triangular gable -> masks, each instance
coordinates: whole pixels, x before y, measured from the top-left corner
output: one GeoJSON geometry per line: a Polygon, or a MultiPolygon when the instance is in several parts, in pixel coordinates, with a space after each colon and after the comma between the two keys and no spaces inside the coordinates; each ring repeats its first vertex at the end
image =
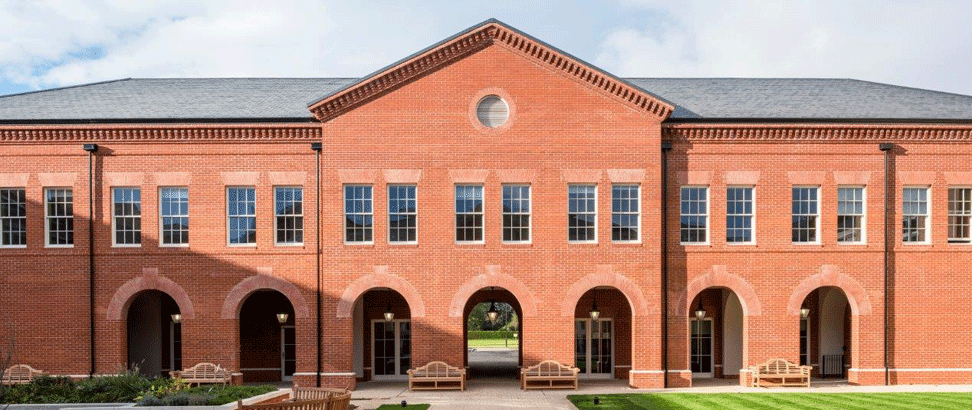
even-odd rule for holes
{"type": "Polygon", "coordinates": [[[661,98],[647,91],[507,25],[493,18],[450,37],[434,45],[373,73],[339,90],[333,92],[308,105],[311,112],[321,121],[327,121],[454,61],[494,44],[502,46],[525,58],[544,64],[590,86],[621,103],[645,112],[663,121],[672,113],[674,106],[661,98]]]}

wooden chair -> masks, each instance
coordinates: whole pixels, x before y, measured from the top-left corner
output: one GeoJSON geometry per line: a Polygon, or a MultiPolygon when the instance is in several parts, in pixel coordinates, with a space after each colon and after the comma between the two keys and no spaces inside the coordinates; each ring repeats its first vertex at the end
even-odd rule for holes
{"type": "Polygon", "coordinates": [[[0,385],[27,384],[43,374],[43,372],[25,364],[18,364],[12,366],[5,370],[0,378],[0,385]]]}
{"type": "Polygon", "coordinates": [[[753,377],[753,386],[758,387],[764,387],[764,385],[777,386],[791,386],[810,387],[810,378],[811,366],[801,366],[787,361],[783,359],[770,359],[762,364],[750,367],[753,377]],[[768,379],[780,379],[778,384],[765,381],[768,379]]]}
{"type": "Polygon", "coordinates": [[[230,383],[232,377],[230,371],[226,370],[215,364],[204,362],[180,371],[171,371],[170,376],[174,378],[180,378],[190,385],[195,384],[220,384],[225,385],[230,383]]]}
{"type": "Polygon", "coordinates": [[[521,388],[525,390],[533,388],[539,389],[548,388],[567,388],[578,389],[578,374],[580,370],[578,368],[564,365],[552,360],[548,360],[521,370],[521,388]]]}
{"type": "Polygon", "coordinates": [[[434,361],[423,366],[413,369],[408,369],[408,379],[409,391],[416,390],[433,390],[458,389],[464,392],[466,374],[466,370],[461,368],[451,366],[444,362],[438,361],[434,361]]]}

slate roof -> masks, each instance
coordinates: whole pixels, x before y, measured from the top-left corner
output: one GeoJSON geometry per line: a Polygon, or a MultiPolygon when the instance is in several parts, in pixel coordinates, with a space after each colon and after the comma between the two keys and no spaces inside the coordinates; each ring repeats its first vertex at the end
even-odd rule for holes
{"type": "MultiPolygon", "coordinates": [[[[0,97],[0,122],[11,123],[34,122],[107,122],[204,121],[314,121],[307,105],[322,96],[344,88],[356,82],[356,78],[178,78],[174,79],[125,79],[10,95],[0,97]]],[[[911,121],[922,122],[945,121],[972,121],[972,96],[961,95],[850,79],[625,78],[629,82],[656,95],[677,106],[669,121],[911,121]]]]}

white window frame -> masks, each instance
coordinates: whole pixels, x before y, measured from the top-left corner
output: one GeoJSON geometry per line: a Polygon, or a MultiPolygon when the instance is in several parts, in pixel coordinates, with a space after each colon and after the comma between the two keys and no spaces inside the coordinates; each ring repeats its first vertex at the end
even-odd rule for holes
{"type": "MultiPolygon", "coordinates": [[[[138,219],[141,220],[143,215],[142,209],[143,205],[143,201],[141,197],[141,187],[133,186],[114,186],[110,187],[111,193],[111,228],[112,247],[125,248],[136,248],[142,246],[142,228],[139,229],[139,243],[135,244],[121,244],[117,243],[117,233],[116,218],[119,216],[115,214],[115,193],[116,189],[130,189],[139,190],[140,196],[138,204],[140,209],[138,219]]],[[[120,216],[122,217],[132,217],[130,216],[120,216]]]]}
{"type": "Polygon", "coordinates": [[[573,244],[597,244],[599,236],[599,185],[595,183],[574,183],[568,184],[567,207],[567,221],[568,219],[567,233],[568,243],[573,244]],[[570,186],[593,187],[593,195],[594,207],[592,211],[577,213],[579,215],[593,215],[594,222],[593,231],[593,238],[585,240],[570,240],[570,230],[571,228],[569,224],[570,216],[570,186]]]}
{"type": "MultiPolygon", "coordinates": [[[[527,183],[510,183],[501,185],[501,202],[500,206],[501,214],[501,242],[504,244],[532,244],[533,230],[532,226],[533,218],[533,203],[532,199],[533,189],[532,185],[527,183]],[[527,196],[526,198],[528,209],[527,213],[519,212],[515,212],[507,213],[502,204],[505,199],[503,192],[504,187],[514,187],[518,188],[523,187],[527,187],[527,196]],[[507,228],[504,224],[506,215],[527,216],[528,220],[527,229],[527,239],[523,240],[505,240],[505,231],[507,228]]],[[[521,227],[511,229],[521,229],[521,227]]]]}
{"type": "Polygon", "coordinates": [[[704,246],[711,244],[711,211],[712,207],[711,198],[711,187],[707,185],[684,185],[679,188],[678,206],[679,204],[679,237],[681,245],[700,245],[704,246]],[[681,219],[682,216],[705,216],[706,225],[704,230],[705,234],[705,238],[704,242],[684,242],[681,240],[682,236],[681,219]],[[705,214],[684,214],[681,212],[682,204],[682,191],[685,189],[700,189],[700,188],[705,190],[705,198],[706,210],[705,214]]]}
{"type": "Polygon", "coordinates": [[[932,204],[933,205],[932,191],[931,186],[925,185],[907,185],[902,187],[901,193],[902,193],[901,201],[902,213],[902,219],[899,225],[902,229],[898,232],[902,235],[901,243],[905,245],[929,245],[932,241],[931,221],[933,212],[932,204]],[[905,189],[920,189],[925,191],[926,195],[926,210],[924,227],[925,237],[923,241],[905,241],[903,226],[903,218],[910,216],[922,216],[917,214],[904,214],[904,201],[905,203],[904,192],[905,189]]]}
{"type": "Polygon", "coordinates": [[[388,236],[387,241],[389,245],[414,245],[418,244],[419,232],[419,222],[418,218],[419,206],[419,194],[417,184],[389,184],[387,187],[387,202],[390,203],[391,199],[391,189],[394,187],[410,187],[414,189],[415,193],[415,212],[395,212],[394,215],[414,215],[415,219],[415,241],[391,241],[391,233],[392,229],[391,224],[392,213],[389,206],[387,214],[387,221],[388,225],[387,234],[388,236]]]}
{"type": "Polygon", "coordinates": [[[44,224],[44,228],[45,248],[74,248],[74,243],[73,236],[75,232],[73,228],[73,222],[74,216],[73,207],[74,205],[73,188],[69,187],[45,187],[43,191],[44,199],[44,213],[45,217],[44,224]],[[49,214],[49,210],[50,204],[48,200],[48,192],[53,190],[63,190],[70,191],[72,199],[70,203],[72,208],[71,216],[53,216],[49,214]],[[50,219],[72,219],[72,227],[71,231],[72,235],[72,244],[50,244],[50,219]]]}
{"type": "MultiPolygon", "coordinates": [[[[402,340],[400,323],[409,323],[410,331],[410,341],[411,347],[414,347],[414,329],[410,318],[404,319],[394,319],[389,322],[383,319],[371,319],[370,333],[371,349],[370,349],[372,369],[372,380],[377,381],[394,381],[407,380],[408,374],[399,374],[402,372],[401,365],[401,346],[402,340]],[[377,368],[375,353],[375,325],[380,322],[385,323],[394,323],[394,336],[395,368],[396,370],[394,375],[375,375],[373,370],[377,368]]],[[[413,349],[409,348],[410,360],[414,361],[413,349]]]]}
{"type": "Polygon", "coordinates": [[[375,233],[376,227],[374,214],[375,212],[375,192],[374,185],[372,184],[351,183],[351,184],[342,184],[342,201],[341,205],[343,222],[342,225],[342,239],[344,244],[353,246],[362,245],[373,245],[375,240],[375,233]],[[347,204],[348,199],[347,194],[347,187],[366,187],[371,189],[371,195],[370,199],[371,205],[371,213],[362,212],[360,215],[366,216],[371,215],[371,241],[349,241],[347,235],[347,223],[348,219],[347,204]]]}
{"type": "MultiPolygon", "coordinates": [[[[600,318],[596,320],[589,318],[575,318],[574,341],[573,347],[576,353],[576,329],[577,323],[581,322],[585,323],[585,370],[577,375],[581,378],[592,379],[613,379],[618,367],[616,352],[617,337],[616,324],[612,318],[600,318]],[[595,339],[593,332],[593,322],[607,322],[611,323],[610,339],[611,343],[611,361],[612,367],[610,372],[606,373],[594,373],[591,371],[593,366],[592,349],[592,340],[595,339]]],[[[604,339],[600,337],[596,338],[600,340],[604,339]]],[[[601,329],[599,324],[599,334],[601,329]]]]}
{"type": "Polygon", "coordinates": [[[643,229],[642,222],[642,194],[641,185],[636,183],[618,183],[611,185],[611,241],[617,243],[640,244],[642,241],[642,233],[643,229]],[[615,240],[613,233],[613,219],[615,215],[614,206],[614,188],[616,187],[634,188],[636,192],[637,210],[633,212],[619,212],[618,215],[634,215],[636,223],[635,228],[637,232],[637,236],[635,239],[621,240],[615,240]]]}
{"type": "Polygon", "coordinates": [[[757,210],[756,205],[756,190],[754,185],[730,185],[726,187],[726,215],[727,245],[756,245],[756,224],[757,220],[756,215],[757,210]],[[751,213],[747,214],[737,214],[733,213],[730,215],[728,207],[729,206],[728,193],[729,189],[749,189],[751,193],[751,213]],[[728,239],[728,221],[730,217],[736,217],[738,216],[750,218],[750,240],[741,242],[730,242],[728,239]]]}
{"type": "MultiPolygon", "coordinates": [[[[26,209],[28,202],[26,198],[26,187],[2,187],[0,189],[7,190],[24,190],[24,198],[25,212],[24,216],[25,226],[24,224],[25,233],[26,235],[27,227],[27,214],[26,209]]],[[[23,249],[27,247],[26,243],[22,245],[6,245],[0,244],[0,248],[7,249],[23,249]]],[[[8,217],[3,217],[3,219],[14,219],[16,218],[8,217]]],[[[0,235],[5,232],[0,231],[0,235]]],[[[21,219],[18,217],[16,219],[21,219]]]]}
{"type": "Polygon", "coordinates": [[[486,235],[485,229],[487,220],[485,211],[487,194],[484,184],[472,183],[458,183],[453,186],[452,198],[453,216],[453,222],[454,226],[452,232],[454,243],[458,245],[480,245],[485,243],[486,235]],[[482,194],[482,209],[478,212],[466,212],[460,213],[455,209],[456,193],[456,189],[459,187],[480,187],[482,194]],[[457,221],[457,217],[460,215],[477,215],[477,214],[481,215],[482,225],[480,228],[482,231],[481,240],[465,240],[459,241],[457,233],[458,226],[457,221]]]}
{"type": "Polygon", "coordinates": [[[230,238],[231,232],[230,217],[254,217],[254,231],[258,237],[257,214],[257,206],[258,200],[255,186],[241,185],[237,186],[226,186],[224,193],[225,206],[224,208],[225,216],[226,238],[227,247],[256,247],[258,242],[248,243],[231,243],[230,238]],[[252,189],[254,192],[254,213],[251,215],[238,215],[230,216],[229,207],[230,202],[229,193],[231,189],[252,189]]]}
{"type": "Polygon", "coordinates": [[[295,185],[282,185],[280,186],[273,186],[273,240],[275,246],[288,247],[293,246],[297,247],[304,246],[304,215],[303,186],[295,185]],[[299,189],[301,193],[301,199],[299,202],[301,206],[301,214],[283,215],[277,213],[277,189],[299,189]],[[278,217],[299,217],[301,220],[301,226],[300,231],[302,240],[299,242],[278,242],[278,217]]]}
{"type": "MultiPolygon", "coordinates": [[[[954,216],[966,216],[968,215],[954,214],[949,206],[946,210],[947,218],[945,222],[948,230],[948,236],[946,239],[951,245],[967,245],[972,244],[972,226],[969,227],[970,233],[969,231],[970,236],[966,238],[956,238],[952,237],[952,229],[951,218],[954,216]]],[[[972,186],[964,185],[956,185],[952,186],[949,186],[945,197],[948,204],[946,205],[951,205],[951,201],[949,197],[951,194],[950,190],[957,189],[972,189],[972,186]]]]}
{"type": "Polygon", "coordinates": [[[815,185],[793,185],[790,190],[791,198],[790,204],[791,216],[789,225],[791,233],[790,231],[791,244],[796,245],[820,245],[822,240],[821,224],[822,206],[822,193],[821,186],[815,185]],[[816,214],[793,214],[792,209],[794,200],[793,195],[793,189],[812,189],[816,190],[816,214]],[[793,231],[792,218],[799,215],[802,216],[815,216],[814,233],[814,241],[801,242],[793,241],[792,239],[793,231]]]}
{"type": "Polygon", "coordinates": [[[838,185],[837,202],[838,206],[837,213],[838,220],[837,231],[837,243],[844,245],[867,245],[867,190],[865,185],[838,185]],[[856,214],[848,214],[842,215],[839,210],[840,198],[840,189],[861,189],[861,194],[862,212],[859,216],[861,217],[861,241],[840,241],[839,232],[840,234],[839,221],[840,216],[856,216],[856,214]]]}
{"type": "MultiPolygon", "coordinates": [[[[159,247],[189,247],[189,243],[178,243],[168,244],[164,243],[164,238],[165,236],[163,219],[164,219],[162,202],[163,198],[162,191],[165,189],[185,189],[187,193],[187,206],[189,201],[188,190],[188,186],[160,186],[158,189],[158,214],[159,234],[158,241],[159,247]]],[[[188,205],[187,208],[187,214],[175,216],[176,217],[189,217],[188,210],[188,205]]]]}

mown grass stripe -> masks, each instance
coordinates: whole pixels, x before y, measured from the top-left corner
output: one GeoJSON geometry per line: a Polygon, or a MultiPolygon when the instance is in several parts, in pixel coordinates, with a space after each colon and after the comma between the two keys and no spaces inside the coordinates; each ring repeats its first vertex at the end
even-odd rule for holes
{"type": "Polygon", "coordinates": [[[916,408],[915,398],[908,394],[902,393],[895,394],[872,394],[860,396],[860,399],[870,403],[882,404],[888,408],[903,408],[919,410],[926,409],[929,407],[918,405],[916,408]]]}
{"type": "Polygon", "coordinates": [[[785,399],[784,396],[788,396],[792,393],[773,394],[775,393],[753,393],[748,395],[751,400],[761,403],[764,403],[771,408],[780,409],[808,409],[807,404],[792,401],[789,399],[785,399]],[[784,405],[789,405],[785,407],[784,405]]]}
{"type": "Polygon", "coordinates": [[[737,409],[739,408],[756,409],[777,410],[777,406],[766,405],[750,399],[750,395],[742,394],[727,394],[723,396],[727,401],[732,402],[722,407],[737,409]]]}
{"type": "Polygon", "coordinates": [[[816,393],[818,394],[810,394],[812,400],[825,401],[834,405],[834,408],[844,408],[851,407],[859,409],[867,409],[869,410],[874,408],[873,404],[866,399],[861,397],[865,394],[826,393],[824,394],[816,393]]]}
{"type": "MultiPolygon", "coordinates": [[[[928,393],[922,394],[912,394],[913,400],[917,400],[920,402],[932,402],[936,403],[938,408],[943,408],[966,409],[972,408],[972,394],[964,393],[928,393]]],[[[931,408],[926,406],[922,408],[931,408]]]]}

